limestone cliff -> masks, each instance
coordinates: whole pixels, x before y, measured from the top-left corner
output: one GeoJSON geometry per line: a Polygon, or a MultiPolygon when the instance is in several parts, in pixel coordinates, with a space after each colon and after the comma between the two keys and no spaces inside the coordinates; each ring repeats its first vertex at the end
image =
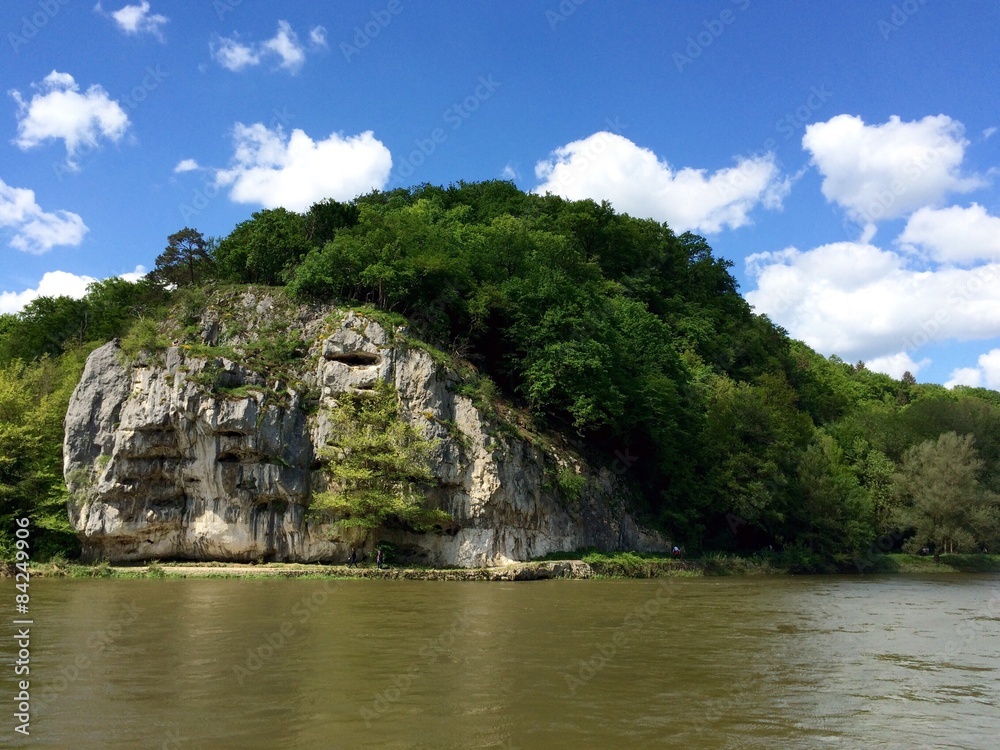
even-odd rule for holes
{"type": "Polygon", "coordinates": [[[427,488],[428,501],[452,514],[454,522],[427,534],[388,528],[378,536],[396,545],[402,559],[436,565],[494,565],[587,546],[610,550],[663,548],[663,540],[640,529],[625,509],[629,499],[626,484],[607,468],[590,468],[569,449],[506,423],[469,393],[470,367],[463,371],[432,350],[409,339],[404,328],[376,322],[376,315],[295,306],[273,291],[247,289],[218,294],[159,327],[166,339],[149,351],[127,355],[116,340],[92,352],[65,419],[64,469],[71,496],[68,512],[88,558],[117,561],[147,559],[342,561],[361,538],[358,533],[307,513],[312,492],[327,486],[320,450],[332,430],[329,415],[340,393],[373,387],[379,379],[395,386],[402,416],[434,442],[433,484],[427,488]],[[281,368],[268,368],[252,356],[269,337],[299,343],[281,368]]]}

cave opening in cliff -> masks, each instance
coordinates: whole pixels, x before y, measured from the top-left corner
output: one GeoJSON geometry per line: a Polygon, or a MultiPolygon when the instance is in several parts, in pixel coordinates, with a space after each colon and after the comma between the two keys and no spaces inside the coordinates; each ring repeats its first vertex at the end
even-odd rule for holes
{"type": "Polygon", "coordinates": [[[352,367],[358,367],[373,366],[379,364],[381,360],[379,356],[371,353],[356,351],[357,352],[334,353],[329,353],[324,356],[329,361],[334,361],[342,363],[352,367]]]}

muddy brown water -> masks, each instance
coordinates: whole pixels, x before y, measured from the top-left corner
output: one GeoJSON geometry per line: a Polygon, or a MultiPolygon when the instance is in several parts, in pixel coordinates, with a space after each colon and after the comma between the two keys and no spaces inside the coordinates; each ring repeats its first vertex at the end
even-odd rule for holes
{"type": "MultiPolygon", "coordinates": [[[[791,577],[494,583],[282,580],[33,580],[31,586],[31,737],[14,735],[14,628],[9,617],[0,622],[2,653],[0,735],[12,745],[39,748],[544,748],[986,748],[1000,747],[1000,576],[941,575],[933,577],[791,577]]],[[[0,586],[5,611],[13,612],[13,580],[0,586]]]]}

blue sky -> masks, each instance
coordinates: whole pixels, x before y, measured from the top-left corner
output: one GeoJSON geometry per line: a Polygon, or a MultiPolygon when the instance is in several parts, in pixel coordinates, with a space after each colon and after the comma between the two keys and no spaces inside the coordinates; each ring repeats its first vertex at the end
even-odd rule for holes
{"type": "Polygon", "coordinates": [[[609,0],[524,0],[520,2],[264,2],[260,0],[205,0],[201,2],[36,0],[4,3],[0,11],[0,254],[0,312],[14,312],[39,293],[81,294],[88,279],[139,273],[151,266],[169,234],[187,225],[220,236],[264,205],[302,209],[327,195],[345,200],[370,189],[504,177],[527,189],[612,201],[618,210],[703,234],[732,268],[751,304],[818,350],[898,375],[909,368],[920,380],[1000,387],[1000,10],[996,3],[931,0],[826,4],[753,0],[613,3],[609,0]]]}

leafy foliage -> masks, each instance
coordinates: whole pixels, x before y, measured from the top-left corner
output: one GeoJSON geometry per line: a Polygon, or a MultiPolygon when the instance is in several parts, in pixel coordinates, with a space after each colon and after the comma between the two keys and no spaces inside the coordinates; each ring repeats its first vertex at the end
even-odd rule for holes
{"type": "Polygon", "coordinates": [[[194,285],[204,276],[204,271],[211,261],[207,243],[202,233],[186,226],[181,230],[169,236],[166,248],[156,259],[154,270],[151,275],[159,283],[179,286],[194,285]]]}
{"type": "Polygon", "coordinates": [[[896,516],[901,526],[914,531],[907,544],[909,551],[915,551],[926,545],[932,546],[936,559],[941,552],[971,552],[987,538],[996,538],[1000,529],[1000,498],[983,487],[979,480],[985,466],[975,448],[975,440],[972,435],[960,436],[953,432],[942,433],[936,440],[928,440],[909,448],[894,479],[894,493],[899,503],[896,516]]]}
{"type": "Polygon", "coordinates": [[[366,534],[390,525],[418,531],[426,531],[451,521],[451,516],[442,510],[425,507],[420,489],[434,478],[428,460],[434,445],[400,417],[395,390],[389,384],[381,382],[373,390],[341,394],[339,406],[330,413],[334,436],[320,453],[320,458],[329,461],[326,471],[332,490],[315,495],[309,510],[313,517],[337,518],[336,524],[344,527],[365,529],[366,534]]]}
{"type": "Polygon", "coordinates": [[[264,210],[254,213],[251,219],[241,223],[214,248],[213,259],[218,267],[217,273],[224,279],[240,283],[279,284],[286,280],[286,272],[297,264],[310,248],[303,217],[283,208],[264,210]]]}
{"type": "Polygon", "coordinates": [[[21,517],[30,518],[32,559],[42,560],[57,554],[74,555],[78,547],[66,513],[67,490],[62,473],[63,420],[72,391],[81,373],[87,349],[69,352],[57,360],[45,356],[31,364],[19,361],[0,367],[0,560],[13,557],[14,520],[21,517]]]}
{"type": "MultiPolygon", "coordinates": [[[[320,201],[303,214],[277,209],[258,211],[216,243],[189,226],[170,236],[152,277],[135,283],[114,278],[92,285],[85,299],[39,298],[16,315],[0,315],[0,361],[10,406],[0,458],[7,487],[28,487],[25,477],[57,477],[61,437],[45,410],[59,406],[64,380],[78,363],[78,348],[120,336],[129,352],[162,348],[174,337],[191,352],[230,358],[278,383],[290,376],[309,343],[285,328],[279,310],[273,327],[249,326],[223,346],[209,345],[200,328],[206,297],[202,284],[282,284],[295,300],[356,308],[392,326],[406,325],[399,342],[423,347],[440,361],[457,354],[469,363],[464,382],[452,384],[495,422],[500,411],[524,414],[537,427],[563,433],[581,447],[591,463],[621,474],[642,493],[644,522],[659,526],[690,549],[742,553],[773,549],[803,570],[823,570],[830,561],[856,554],[881,533],[918,549],[926,543],[958,548],[1000,545],[995,498],[1000,489],[1000,392],[918,383],[908,374],[899,380],[813,351],[752,310],[739,293],[728,261],[715,257],[705,238],[614,212],[609,204],[525,194],[509,182],[493,181],[373,192],[349,202],[320,201]],[[936,503],[952,509],[928,527],[936,503]],[[175,304],[176,320],[163,322],[169,304],[175,304]]],[[[395,524],[424,528],[443,520],[421,504],[421,486],[426,480],[427,447],[399,421],[394,400],[376,393],[346,397],[338,414],[330,492],[315,498],[313,513],[333,512],[363,529],[395,524]]],[[[4,494],[49,519],[55,494],[40,493],[30,502],[24,489],[4,494]]],[[[221,311],[221,324],[228,332],[246,324],[221,311]]],[[[564,494],[574,496],[576,480],[566,474],[564,494]]]]}

